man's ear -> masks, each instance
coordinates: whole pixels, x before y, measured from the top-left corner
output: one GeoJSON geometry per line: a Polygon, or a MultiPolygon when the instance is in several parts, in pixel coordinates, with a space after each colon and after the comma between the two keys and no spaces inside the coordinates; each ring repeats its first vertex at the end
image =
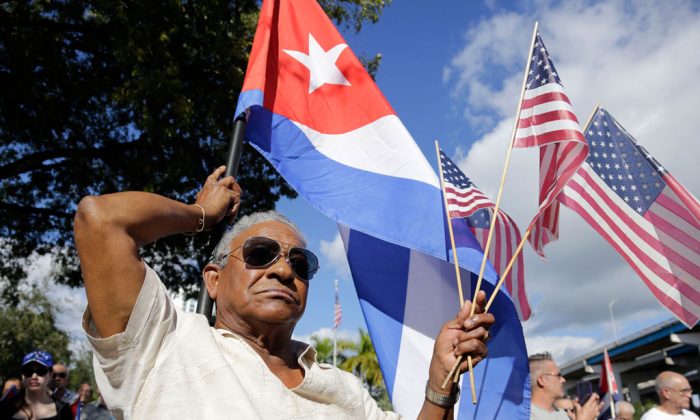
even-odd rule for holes
{"type": "Polygon", "coordinates": [[[209,263],[204,267],[202,275],[206,285],[207,289],[209,295],[212,300],[216,300],[218,288],[219,279],[221,278],[221,273],[223,269],[219,266],[215,264],[209,263]]]}
{"type": "Polygon", "coordinates": [[[541,388],[544,388],[544,375],[538,375],[536,380],[536,384],[541,388]]]}

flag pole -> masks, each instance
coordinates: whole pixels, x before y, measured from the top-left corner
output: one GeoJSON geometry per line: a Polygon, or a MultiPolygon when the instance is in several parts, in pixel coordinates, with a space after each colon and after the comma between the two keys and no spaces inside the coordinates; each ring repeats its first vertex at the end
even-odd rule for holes
{"type": "Polygon", "coordinates": [[[337,327],[338,329],[337,322],[337,315],[335,315],[335,311],[337,311],[338,299],[338,281],[336,278],[334,284],[335,291],[335,295],[334,318],[333,341],[333,366],[337,366],[337,327]]]}
{"type": "MultiPolygon", "coordinates": [[[[504,271],[500,274],[500,278],[484,309],[484,312],[488,312],[497,294],[501,287],[503,282],[510,272],[511,269],[530,234],[532,229],[532,224],[526,231],[517,247],[504,271]]],[[[584,130],[589,126],[600,106],[597,102],[594,108],[587,120],[586,124],[583,126],[584,130]]]]}
{"type": "MultiPolygon", "coordinates": [[[[435,139],[435,144],[438,163],[438,169],[440,176],[441,187],[449,234],[454,260],[454,264],[460,304],[460,309],[464,304],[464,299],[462,287],[461,277],[453,231],[450,219],[449,209],[446,194],[445,185],[439,146],[438,141],[435,139]]],[[[473,363],[470,355],[468,359],[469,376],[472,400],[473,404],[476,404],[477,400],[473,370],[473,363]]],[[[457,368],[461,360],[461,356],[460,356],[457,363],[451,369],[441,386],[441,390],[445,388],[450,379],[456,371],[458,377],[459,372],[457,368]]]]}
{"type": "MultiPolygon", "coordinates": [[[[236,177],[240,161],[246,126],[246,121],[243,113],[234,120],[233,131],[227,154],[226,167],[224,176],[231,176],[236,177]]],[[[213,302],[207,291],[205,280],[201,279],[200,287],[196,310],[196,313],[205,315],[210,324],[213,306],[213,302]]],[[[211,231],[205,254],[209,259],[227,227],[226,222],[222,219],[211,231]]]]}
{"type": "MultiPolygon", "coordinates": [[[[528,70],[532,57],[533,47],[538,29],[538,22],[536,21],[534,27],[527,59],[524,72],[520,96],[517,107],[515,119],[503,169],[499,188],[493,211],[490,228],[484,248],[484,253],[476,286],[473,296],[476,297],[480,289],[486,262],[494,229],[498,218],[500,202],[508,170],[510,158],[513,147],[514,140],[518,127],[528,74],[528,70]]],[[[472,305],[470,316],[474,316],[477,305],[472,305]]],[[[455,370],[454,382],[458,382],[459,371],[455,370]]],[[[461,362],[461,355],[457,360],[456,366],[461,362]]]]}

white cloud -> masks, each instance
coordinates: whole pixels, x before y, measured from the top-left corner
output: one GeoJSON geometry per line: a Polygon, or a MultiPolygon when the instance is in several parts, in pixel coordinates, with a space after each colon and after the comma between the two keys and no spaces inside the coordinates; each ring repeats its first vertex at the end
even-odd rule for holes
{"type": "Polygon", "coordinates": [[[48,281],[52,267],[52,262],[50,254],[38,257],[31,257],[30,269],[28,270],[27,285],[35,285],[43,288],[44,292],[51,303],[56,310],[56,326],[67,333],[71,340],[70,346],[71,350],[77,350],[87,342],[81,326],[82,314],[87,305],[87,299],[83,288],[76,289],[65,285],[59,285],[48,281]]]}
{"type": "Polygon", "coordinates": [[[561,364],[580,354],[593,349],[597,345],[594,339],[586,337],[564,336],[539,336],[526,339],[526,343],[529,355],[546,351],[550,352],[557,363],[561,364]]]}
{"type": "MultiPolygon", "coordinates": [[[[311,343],[311,337],[315,336],[321,339],[327,338],[332,339],[333,337],[333,330],[330,328],[321,328],[307,335],[293,335],[293,339],[306,343],[311,343]]],[[[360,337],[358,331],[348,330],[338,330],[337,335],[338,340],[347,340],[355,342],[358,342],[360,337]]]]}
{"type": "Polygon", "coordinates": [[[344,279],[351,279],[351,275],[343,242],[339,233],[336,233],[336,235],[332,241],[320,240],[320,250],[321,254],[330,264],[330,268],[333,269],[338,276],[344,279]]]}
{"type": "MultiPolygon", "coordinates": [[[[597,101],[604,107],[685,186],[697,196],[700,188],[695,161],[699,152],[697,140],[697,111],[700,107],[700,55],[693,53],[700,42],[700,10],[691,2],[636,2],[633,7],[621,2],[559,2],[538,1],[532,15],[540,19],[540,32],[583,125],[597,101]]],[[[670,316],[655,300],[648,289],[615,251],[573,212],[562,207],[559,241],[547,247],[548,261],[540,261],[530,249],[526,250],[527,288],[535,315],[526,325],[529,346],[545,349],[557,346],[558,361],[586,352],[592,339],[612,339],[608,307],[609,301],[616,299],[615,316],[619,325],[670,316]],[[569,337],[573,334],[587,334],[586,338],[569,337]]],[[[485,192],[495,199],[512,127],[531,30],[535,19],[523,13],[503,12],[483,21],[466,35],[466,44],[444,71],[446,83],[454,85],[455,101],[463,105],[467,123],[483,124],[487,115],[493,120],[484,134],[467,152],[457,150],[457,163],[485,192]]],[[[515,149],[513,153],[501,205],[525,229],[536,209],[538,161],[536,150],[515,149]]],[[[472,127],[476,132],[485,128],[472,127]]]]}

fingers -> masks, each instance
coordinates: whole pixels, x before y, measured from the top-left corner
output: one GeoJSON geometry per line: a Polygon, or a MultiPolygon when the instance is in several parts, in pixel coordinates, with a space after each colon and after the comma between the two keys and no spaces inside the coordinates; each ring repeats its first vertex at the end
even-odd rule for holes
{"type": "Polygon", "coordinates": [[[204,183],[212,184],[217,182],[221,176],[225,173],[226,167],[227,166],[224,165],[220,166],[216,169],[206,178],[206,182],[204,183]]]}
{"type": "MultiPolygon", "coordinates": [[[[461,342],[454,348],[454,354],[456,357],[463,356],[471,356],[474,365],[487,357],[488,351],[486,344],[480,340],[473,339],[471,340],[461,342]]],[[[468,365],[466,357],[463,357],[464,361],[459,367],[464,370],[468,369],[468,365]]]]}

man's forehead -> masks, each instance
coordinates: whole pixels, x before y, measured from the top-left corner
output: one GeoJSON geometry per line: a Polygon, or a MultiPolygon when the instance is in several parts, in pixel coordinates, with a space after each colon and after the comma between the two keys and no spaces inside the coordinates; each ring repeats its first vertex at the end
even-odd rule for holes
{"type": "Polygon", "coordinates": [[[265,221],[256,224],[241,232],[232,242],[232,249],[234,249],[242,244],[248,238],[256,236],[266,237],[297,246],[303,245],[303,241],[299,236],[296,231],[286,224],[278,221],[265,221]]]}

